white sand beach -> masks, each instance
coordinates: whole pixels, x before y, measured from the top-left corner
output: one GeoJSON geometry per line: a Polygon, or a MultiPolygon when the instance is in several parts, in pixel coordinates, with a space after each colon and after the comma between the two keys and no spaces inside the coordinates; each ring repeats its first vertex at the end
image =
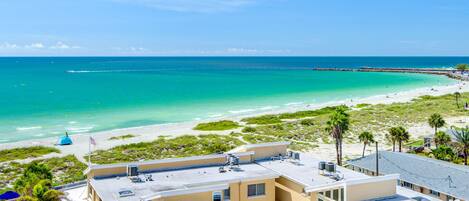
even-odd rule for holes
{"type": "MultiPolygon", "coordinates": [[[[198,135],[196,134],[211,133],[228,134],[234,130],[219,132],[207,132],[191,130],[194,126],[201,122],[217,120],[217,117],[202,121],[194,121],[181,123],[163,124],[129,128],[105,131],[101,132],[71,135],[74,145],[64,146],[55,146],[56,138],[48,138],[31,140],[1,144],[0,150],[21,147],[39,145],[50,146],[54,146],[61,150],[60,154],[50,154],[42,157],[49,157],[72,154],[76,155],[78,159],[83,160],[83,156],[87,154],[89,149],[89,136],[93,136],[97,143],[97,146],[93,146],[92,150],[101,149],[108,149],[120,145],[132,143],[150,141],[155,139],[159,136],[175,136],[187,134],[198,135]],[[109,137],[125,135],[128,134],[138,135],[132,138],[120,140],[109,140],[109,137]]],[[[426,87],[412,90],[389,94],[385,94],[358,99],[337,101],[314,105],[295,105],[285,109],[281,109],[266,111],[259,113],[246,115],[246,114],[223,119],[239,120],[247,116],[253,116],[263,114],[272,114],[277,113],[316,109],[328,106],[343,104],[350,106],[362,103],[375,104],[388,104],[396,102],[406,102],[423,95],[442,95],[457,92],[469,92],[469,82],[461,82],[456,84],[441,86],[426,87]]],[[[332,144],[320,144],[319,147],[311,152],[321,158],[330,158],[336,156],[332,144]]],[[[344,147],[344,157],[361,155],[362,149],[362,144],[346,144],[344,147]]],[[[420,136],[432,133],[431,128],[424,124],[409,128],[414,136],[420,136]]],[[[453,118],[449,122],[469,122],[469,119],[453,118]]]]}

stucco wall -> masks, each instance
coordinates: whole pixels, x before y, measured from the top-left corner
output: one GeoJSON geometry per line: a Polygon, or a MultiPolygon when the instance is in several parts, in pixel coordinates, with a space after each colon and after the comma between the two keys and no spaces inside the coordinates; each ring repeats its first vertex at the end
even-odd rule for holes
{"type": "Polygon", "coordinates": [[[171,196],[173,197],[160,198],[153,201],[212,201],[212,192],[205,192],[201,193],[196,193],[187,195],[171,196]]]}
{"type": "MultiPolygon", "coordinates": [[[[269,179],[267,180],[263,180],[235,183],[230,184],[230,201],[275,201],[275,179],[269,179]],[[251,184],[259,184],[261,183],[265,183],[265,195],[256,197],[248,197],[247,192],[247,186],[251,184]]],[[[161,198],[154,200],[157,201],[212,201],[213,191],[208,191],[210,192],[197,193],[161,198]]]]}
{"type": "Polygon", "coordinates": [[[265,159],[269,158],[273,156],[277,156],[280,154],[284,155],[286,154],[288,145],[276,145],[274,146],[253,147],[249,147],[244,151],[254,151],[254,159],[257,160],[265,159]]]}
{"type": "Polygon", "coordinates": [[[294,182],[283,177],[280,177],[275,180],[276,182],[276,200],[279,201],[309,201],[310,197],[307,195],[303,193],[304,186],[301,185],[294,182]]]}
{"type": "Polygon", "coordinates": [[[346,190],[347,201],[354,201],[365,200],[384,197],[396,195],[396,190],[397,180],[395,179],[390,179],[392,180],[388,180],[372,182],[363,183],[361,184],[347,185],[346,190]]]}

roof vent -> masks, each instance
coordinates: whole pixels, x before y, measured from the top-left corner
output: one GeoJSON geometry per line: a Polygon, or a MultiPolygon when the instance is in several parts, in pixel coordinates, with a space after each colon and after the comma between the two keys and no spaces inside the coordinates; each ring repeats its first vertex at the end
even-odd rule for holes
{"type": "Polygon", "coordinates": [[[125,197],[134,196],[135,194],[132,190],[128,189],[123,189],[118,192],[119,197],[125,197]]]}

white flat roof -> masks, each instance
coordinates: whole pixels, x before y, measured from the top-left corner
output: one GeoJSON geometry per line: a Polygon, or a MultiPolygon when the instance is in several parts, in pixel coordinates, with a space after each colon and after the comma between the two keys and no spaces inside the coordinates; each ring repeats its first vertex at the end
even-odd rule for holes
{"type": "MultiPolygon", "coordinates": [[[[103,201],[126,201],[146,199],[198,192],[201,190],[211,191],[215,189],[218,190],[225,187],[227,184],[241,181],[245,181],[276,178],[279,177],[279,174],[266,168],[256,164],[241,164],[239,171],[233,170],[223,173],[219,173],[219,166],[192,168],[177,170],[149,173],[154,181],[148,181],[139,183],[135,183],[126,177],[112,177],[97,179],[91,179],[90,183],[103,201]],[[135,195],[127,197],[119,197],[118,192],[125,189],[132,190],[135,195]]],[[[144,175],[140,175],[141,179],[145,179],[144,175]]]]}
{"type": "Polygon", "coordinates": [[[342,180],[337,181],[328,176],[321,175],[318,169],[318,165],[321,160],[316,159],[313,157],[305,153],[300,153],[300,161],[296,162],[288,160],[275,160],[271,161],[269,160],[258,162],[257,163],[266,168],[270,169],[287,178],[301,185],[305,186],[305,192],[312,192],[324,190],[342,186],[348,181],[352,181],[356,182],[358,180],[372,178],[364,174],[353,171],[343,167],[337,166],[337,172],[344,177],[342,180]]]}

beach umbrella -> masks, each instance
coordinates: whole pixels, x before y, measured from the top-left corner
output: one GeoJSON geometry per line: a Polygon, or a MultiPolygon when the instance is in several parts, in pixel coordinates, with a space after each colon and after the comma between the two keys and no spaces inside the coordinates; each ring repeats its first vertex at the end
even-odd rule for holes
{"type": "Polygon", "coordinates": [[[13,191],[8,191],[0,195],[0,200],[10,200],[15,199],[21,196],[17,193],[13,191]]]}
{"type": "Polygon", "coordinates": [[[57,144],[60,145],[69,145],[73,144],[72,140],[69,136],[67,132],[66,131],[66,135],[65,136],[61,136],[58,141],[57,144]]]}

